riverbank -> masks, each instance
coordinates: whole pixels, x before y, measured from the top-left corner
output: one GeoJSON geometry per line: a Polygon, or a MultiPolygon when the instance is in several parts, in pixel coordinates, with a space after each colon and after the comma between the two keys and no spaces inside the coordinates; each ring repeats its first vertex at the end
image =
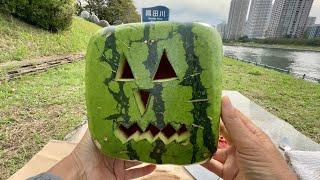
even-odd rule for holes
{"type": "Polygon", "coordinates": [[[231,42],[227,43],[224,43],[224,45],[231,46],[240,46],[247,47],[260,48],[277,49],[289,50],[300,51],[307,51],[316,52],[320,52],[320,47],[312,46],[303,46],[291,45],[273,44],[274,45],[268,44],[262,44],[251,42],[244,43],[236,42],[231,42]]]}
{"type": "Polygon", "coordinates": [[[236,90],[240,92],[275,115],[288,122],[301,132],[310,137],[317,142],[320,143],[320,95],[320,84],[310,82],[300,79],[298,79],[288,74],[283,73],[239,61],[229,58],[224,58],[224,66],[223,89],[228,90],[236,90]]]}
{"type": "MultiPolygon", "coordinates": [[[[77,124],[81,122],[86,113],[84,95],[84,72],[85,62],[81,61],[70,64],[63,65],[55,69],[51,69],[45,72],[34,75],[27,75],[15,80],[6,83],[0,86],[0,179],[6,179],[18,169],[22,167],[25,163],[51,139],[57,139],[62,140],[64,136],[74,128],[77,124]]],[[[291,124],[297,129],[317,142],[320,143],[320,85],[295,78],[289,75],[238,61],[228,58],[224,58],[223,63],[223,89],[228,90],[235,90],[240,92],[275,115],[285,120],[291,124]]]]}
{"type": "Polygon", "coordinates": [[[278,49],[262,48],[257,48],[238,46],[230,46],[224,45],[224,55],[228,57],[235,58],[243,61],[247,61],[261,66],[270,67],[274,69],[278,69],[285,72],[289,72],[293,76],[316,82],[320,80],[320,52],[303,51],[289,50],[278,49]]]}

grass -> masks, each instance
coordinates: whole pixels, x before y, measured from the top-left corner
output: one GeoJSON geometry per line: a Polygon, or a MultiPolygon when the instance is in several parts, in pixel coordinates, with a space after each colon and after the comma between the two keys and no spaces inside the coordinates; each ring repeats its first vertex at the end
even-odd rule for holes
{"type": "Polygon", "coordinates": [[[296,79],[290,75],[244,63],[227,58],[224,58],[224,77],[223,88],[230,90],[237,90],[275,115],[288,122],[295,127],[295,128],[319,143],[320,143],[320,84],[308,82],[301,79],[296,79]]]}
{"type": "Polygon", "coordinates": [[[75,126],[81,122],[85,114],[84,97],[84,62],[77,62],[72,64],[62,66],[57,69],[52,69],[47,72],[35,75],[26,76],[20,79],[6,83],[0,86],[0,174],[0,178],[6,178],[20,168],[38,151],[51,139],[57,139],[62,140],[66,134],[72,130],[75,126]]]}
{"type": "Polygon", "coordinates": [[[48,31],[37,28],[31,25],[25,23],[15,18],[0,13],[0,63],[12,61],[19,61],[27,59],[36,57],[54,55],[71,53],[84,51],[90,38],[92,34],[100,28],[100,27],[92,23],[82,20],[81,18],[75,17],[72,25],[69,30],[64,31],[57,33],[52,33],[48,31]]]}
{"type": "Polygon", "coordinates": [[[297,45],[279,44],[263,44],[252,42],[240,43],[242,42],[235,42],[233,43],[223,43],[226,45],[231,45],[240,46],[249,47],[266,48],[284,49],[296,50],[311,51],[315,51],[320,52],[320,47],[318,46],[303,46],[297,45]]]}
{"type": "MultiPolygon", "coordinates": [[[[83,94],[84,89],[83,86],[83,61],[69,65],[61,66],[58,70],[53,70],[33,76],[26,76],[19,80],[9,82],[0,85],[0,179],[7,178],[17,170],[48,142],[49,139],[61,139],[81,121],[85,113],[83,94]]],[[[86,50],[88,42],[93,33],[99,29],[99,26],[76,17],[74,18],[73,23],[69,30],[64,31],[57,33],[52,33],[25,23],[12,17],[0,13],[0,63],[15,61],[19,61],[34,57],[82,52],[86,50]]]]}
{"type": "MultiPolygon", "coordinates": [[[[0,87],[0,133],[0,179],[8,177],[21,167],[38,151],[51,139],[61,139],[79,123],[85,114],[84,95],[84,61],[64,65],[56,69],[52,69],[41,74],[24,76],[20,79],[6,83],[0,87]]],[[[320,143],[320,85],[297,79],[285,74],[225,58],[224,65],[223,88],[227,90],[235,90],[239,91],[274,114],[287,121],[300,131],[320,143]]]]}

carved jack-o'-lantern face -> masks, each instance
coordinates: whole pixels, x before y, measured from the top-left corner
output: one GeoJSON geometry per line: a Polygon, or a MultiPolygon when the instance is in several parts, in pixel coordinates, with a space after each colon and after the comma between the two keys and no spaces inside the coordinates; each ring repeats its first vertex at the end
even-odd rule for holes
{"type": "Polygon", "coordinates": [[[218,35],[214,29],[206,25],[198,23],[187,24],[163,22],[162,23],[130,24],[107,28],[101,31],[91,39],[88,49],[86,60],[86,96],[90,131],[93,139],[98,148],[105,154],[113,157],[162,164],[190,164],[206,160],[215,152],[217,144],[220,109],[221,81],[221,60],[222,56],[221,41],[218,35]]]}

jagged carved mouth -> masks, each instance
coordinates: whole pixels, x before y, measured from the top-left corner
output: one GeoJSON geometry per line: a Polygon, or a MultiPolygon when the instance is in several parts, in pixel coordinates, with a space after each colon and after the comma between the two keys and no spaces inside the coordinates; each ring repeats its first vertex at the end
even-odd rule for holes
{"type": "Polygon", "coordinates": [[[145,139],[149,141],[151,143],[158,139],[162,140],[165,144],[171,143],[173,141],[181,142],[184,141],[189,138],[190,134],[185,124],[182,124],[177,130],[172,126],[168,123],[164,128],[160,129],[152,124],[148,124],[150,125],[143,131],[137,123],[135,123],[128,127],[127,127],[123,125],[120,125],[116,128],[115,135],[124,143],[132,139],[136,141],[144,140],[145,139]]]}

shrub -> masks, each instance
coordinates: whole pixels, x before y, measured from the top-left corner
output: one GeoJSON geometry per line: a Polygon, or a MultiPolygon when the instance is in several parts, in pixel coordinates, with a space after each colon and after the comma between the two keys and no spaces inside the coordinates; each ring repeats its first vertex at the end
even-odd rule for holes
{"type": "Polygon", "coordinates": [[[83,19],[89,20],[91,15],[90,14],[88,11],[83,11],[80,13],[80,17],[85,18],[83,19]]]}
{"type": "Polygon", "coordinates": [[[96,24],[99,23],[100,19],[99,21],[99,18],[94,14],[90,16],[90,21],[96,24]]]}
{"type": "Polygon", "coordinates": [[[99,25],[103,27],[108,27],[111,25],[107,22],[109,21],[104,20],[100,20],[98,24],[99,25]]]}
{"type": "Polygon", "coordinates": [[[72,17],[74,13],[75,9],[74,0],[3,0],[4,8],[13,15],[21,19],[22,19],[31,24],[36,25],[45,29],[53,31],[58,31],[63,30],[67,28],[71,25],[72,21],[72,17]]]}

